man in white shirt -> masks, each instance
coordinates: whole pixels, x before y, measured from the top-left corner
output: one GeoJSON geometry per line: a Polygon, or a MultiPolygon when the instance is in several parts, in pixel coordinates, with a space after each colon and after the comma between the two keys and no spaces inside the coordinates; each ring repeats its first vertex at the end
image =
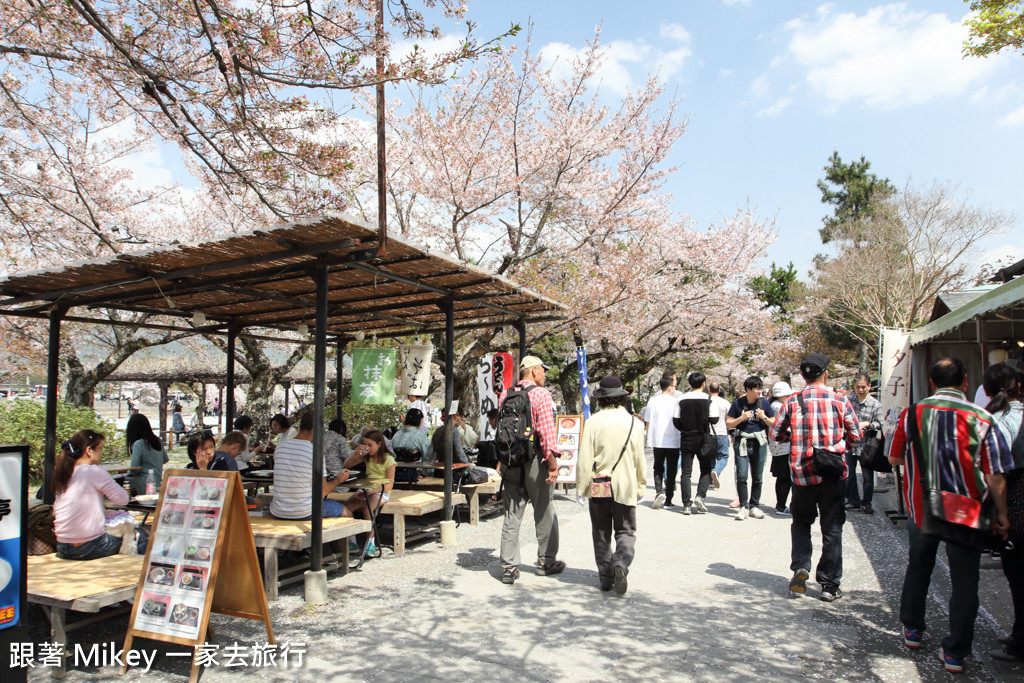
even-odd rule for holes
{"type": "Polygon", "coordinates": [[[651,398],[646,407],[648,423],[647,443],[654,451],[654,475],[656,495],[653,505],[654,510],[665,506],[671,507],[675,488],[675,480],[680,457],[680,433],[673,423],[677,402],[675,395],[675,380],[673,374],[665,374],[660,381],[661,393],[651,398]]]}
{"type": "Polygon", "coordinates": [[[426,401],[421,397],[409,394],[408,398],[411,402],[409,410],[414,409],[421,411],[425,418],[421,423],[419,429],[425,434],[429,434],[429,422],[427,418],[431,412],[426,401]]]}
{"type": "Polygon", "coordinates": [[[713,432],[717,438],[718,446],[715,464],[711,474],[713,488],[717,489],[721,486],[719,477],[729,462],[729,442],[728,431],[724,417],[731,406],[730,402],[720,396],[721,390],[718,382],[710,382],[708,386],[708,392],[722,419],[712,425],[713,432]]]}
{"type": "MultiPolygon", "coordinates": [[[[313,417],[310,412],[302,417],[296,436],[278,447],[275,452],[274,483],[274,497],[270,507],[271,515],[277,518],[305,520],[312,516],[311,490],[313,455],[312,441],[313,433],[313,417]]],[[[345,516],[344,506],[340,502],[326,498],[327,494],[349,477],[350,471],[343,468],[334,479],[328,479],[325,466],[323,470],[322,514],[324,518],[345,516]]]]}

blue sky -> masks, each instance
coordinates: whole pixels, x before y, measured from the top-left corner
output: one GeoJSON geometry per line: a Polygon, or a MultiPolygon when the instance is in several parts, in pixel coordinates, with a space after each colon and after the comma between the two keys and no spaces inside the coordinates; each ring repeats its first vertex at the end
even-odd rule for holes
{"type": "Polygon", "coordinates": [[[974,205],[1012,212],[1018,219],[1012,231],[982,246],[989,259],[1005,253],[1024,259],[1024,194],[1021,190],[1021,161],[1024,157],[1024,56],[1010,53],[985,60],[961,58],[967,4],[960,0],[910,1],[890,4],[847,1],[824,4],[756,0],[539,2],[535,0],[507,3],[473,0],[469,8],[482,36],[497,34],[511,23],[533,23],[533,44],[552,56],[580,49],[601,24],[603,45],[609,48],[601,85],[608,98],[642,83],[647,73],[660,72],[670,91],[681,95],[690,123],[670,162],[679,167],[666,188],[675,196],[675,208],[705,226],[747,204],[777,222],[779,238],[768,255],[778,263],[793,261],[804,272],[813,254],[822,251],[817,231],[826,208],[815,185],[833,148],[846,160],[867,156],[875,172],[898,185],[924,186],[937,179],[958,183],[974,205]]]}

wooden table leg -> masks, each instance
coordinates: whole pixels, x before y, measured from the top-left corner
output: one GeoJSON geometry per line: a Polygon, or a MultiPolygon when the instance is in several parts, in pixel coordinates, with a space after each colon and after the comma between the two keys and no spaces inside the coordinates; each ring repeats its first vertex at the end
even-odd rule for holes
{"type": "Polygon", "coordinates": [[[340,540],[343,545],[343,549],[341,552],[342,559],[340,569],[341,575],[346,575],[349,571],[350,554],[349,545],[349,538],[344,538],[340,540]]]}
{"type": "MultiPolygon", "coordinates": [[[[49,611],[50,612],[51,632],[51,642],[60,644],[66,656],[67,644],[65,618],[66,610],[61,607],[51,607],[49,611]]],[[[61,656],[59,666],[51,668],[51,678],[62,679],[66,677],[66,665],[67,657],[61,656]]]]}
{"type": "Polygon", "coordinates": [[[275,548],[264,547],[264,586],[268,601],[276,601],[278,597],[278,554],[275,548]]]}
{"type": "Polygon", "coordinates": [[[480,508],[479,497],[474,490],[468,494],[470,497],[469,503],[470,525],[474,526],[478,525],[480,512],[480,508]]]}
{"type": "Polygon", "coordinates": [[[404,515],[396,512],[393,516],[394,534],[394,538],[393,545],[395,554],[398,555],[404,554],[405,548],[405,538],[406,532],[404,515]]]}

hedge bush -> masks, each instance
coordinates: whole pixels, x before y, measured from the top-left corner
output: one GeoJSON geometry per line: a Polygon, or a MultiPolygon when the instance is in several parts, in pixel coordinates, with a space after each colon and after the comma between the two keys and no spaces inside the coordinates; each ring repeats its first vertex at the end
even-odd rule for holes
{"type": "MultiPolygon", "coordinates": [[[[41,481],[43,477],[43,460],[45,444],[45,403],[30,400],[17,400],[0,405],[0,443],[14,445],[29,444],[30,478],[35,481],[41,481]]],[[[115,430],[115,424],[99,417],[91,408],[74,406],[58,400],[57,429],[57,441],[58,445],[79,430],[89,429],[105,434],[107,438],[104,447],[104,460],[121,461],[125,452],[124,434],[115,430]]]]}

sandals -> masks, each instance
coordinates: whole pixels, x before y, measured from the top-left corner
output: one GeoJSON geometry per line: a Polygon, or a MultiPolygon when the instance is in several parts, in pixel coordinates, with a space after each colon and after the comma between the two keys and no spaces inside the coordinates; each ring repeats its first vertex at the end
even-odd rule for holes
{"type": "Polygon", "coordinates": [[[502,578],[501,576],[502,583],[510,585],[515,583],[515,581],[519,578],[520,574],[518,567],[504,567],[502,573],[502,578]]]}
{"type": "Polygon", "coordinates": [[[565,561],[557,560],[550,563],[538,566],[538,575],[547,576],[561,573],[566,567],[565,561]]]}

